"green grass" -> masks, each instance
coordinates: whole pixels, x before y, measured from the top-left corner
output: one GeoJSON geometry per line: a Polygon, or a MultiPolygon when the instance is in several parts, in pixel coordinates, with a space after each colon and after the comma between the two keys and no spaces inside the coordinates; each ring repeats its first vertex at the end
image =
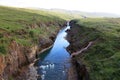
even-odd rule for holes
{"type": "MultiPolygon", "coordinates": [[[[87,19],[82,19],[78,20],[76,24],[80,25],[78,30],[75,30],[79,32],[74,36],[75,38],[79,37],[79,45],[81,45],[83,46],[90,41],[93,41],[97,39],[97,40],[93,46],[89,49],[87,49],[89,50],[83,53],[85,53],[81,58],[81,59],[87,67],[90,75],[90,79],[93,80],[120,80],[120,19],[118,18],[107,18],[95,19],[89,18],[87,19]]],[[[76,46],[78,46],[77,44],[76,46]]],[[[80,58],[79,56],[78,58],[80,58]]]]}
{"type": "Polygon", "coordinates": [[[14,40],[21,45],[26,46],[32,46],[34,44],[38,44],[38,40],[40,36],[43,36],[48,38],[49,35],[50,37],[50,35],[55,33],[55,31],[56,31],[61,27],[57,27],[59,26],[63,24],[64,24],[65,20],[57,16],[51,15],[53,14],[48,11],[40,10],[36,10],[28,9],[18,8],[6,7],[0,6],[0,54],[8,53],[7,52],[7,50],[6,50],[10,44],[10,42],[14,40]]]}

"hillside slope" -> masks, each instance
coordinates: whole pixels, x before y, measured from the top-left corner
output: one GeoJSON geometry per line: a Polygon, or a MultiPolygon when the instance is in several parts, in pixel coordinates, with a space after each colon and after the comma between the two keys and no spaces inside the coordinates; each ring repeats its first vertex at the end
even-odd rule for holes
{"type": "Polygon", "coordinates": [[[83,80],[87,77],[87,72],[88,71],[90,78],[90,80],[119,80],[120,78],[120,19],[118,18],[113,18],[95,19],[89,19],[89,18],[87,19],[73,20],[70,22],[71,30],[68,31],[68,35],[67,38],[70,43],[70,46],[67,48],[68,50],[71,54],[75,54],[78,50],[80,53],[71,57],[75,60],[80,64],[76,66],[78,70],[77,70],[79,75],[83,80]],[[86,48],[84,47],[88,46],[88,45],[91,47],[86,48]],[[89,45],[90,44],[88,43],[92,42],[92,45],[89,45]],[[86,67],[86,69],[85,70],[85,65],[86,67]],[[88,50],[85,50],[86,49],[88,50]]]}
{"type": "Polygon", "coordinates": [[[111,18],[115,18],[120,17],[120,15],[109,13],[93,12],[87,12],[79,11],[71,10],[57,9],[49,9],[51,10],[47,9],[51,12],[52,12],[62,18],[67,19],[74,19],[87,18],[105,18],[103,17],[111,18]]]}
{"type": "Polygon", "coordinates": [[[39,51],[52,45],[59,29],[62,28],[65,22],[65,20],[60,18],[56,16],[50,15],[49,12],[45,11],[38,11],[28,9],[12,8],[0,6],[0,79],[3,79],[8,80],[13,79],[14,76],[17,76],[20,70],[19,69],[25,65],[30,63],[34,61],[34,60],[37,56],[39,51]]]}

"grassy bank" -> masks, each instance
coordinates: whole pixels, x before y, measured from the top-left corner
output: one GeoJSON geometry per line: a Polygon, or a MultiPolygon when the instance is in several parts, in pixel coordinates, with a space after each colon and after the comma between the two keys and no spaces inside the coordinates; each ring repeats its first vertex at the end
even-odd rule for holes
{"type": "Polygon", "coordinates": [[[15,8],[13,8],[0,6],[0,54],[6,54],[8,50],[8,45],[9,47],[10,42],[14,40],[21,45],[25,46],[29,46],[29,47],[35,44],[38,44],[39,40],[38,42],[39,37],[48,38],[52,35],[56,33],[56,32],[60,27],[58,26],[62,26],[64,24],[65,20],[58,17],[59,16],[54,16],[50,14],[52,13],[45,11],[27,9],[15,8]]]}
{"type": "MultiPolygon", "coordinates": [[[[84,19],[76,20],[76,26],[73,26],[75,31],[74,32],[72,37],[71,38],[72,42],[70,48],[74,52],[79,50],[88,44],[88,42],[92,41],[96,41],[95,42],[88,50],[84,52],[76,58],[79,58],[77,59],[83,61],[83,62],[86,66],[88,70],[90,75],[90,79],[93,80],[119,80],[120,78],[120,19],[118,18],[108,18],[94,19],[86,18],[88,19],[84,19]]],[[[73,30],[72,28],[71,30],[73,30]]]]}

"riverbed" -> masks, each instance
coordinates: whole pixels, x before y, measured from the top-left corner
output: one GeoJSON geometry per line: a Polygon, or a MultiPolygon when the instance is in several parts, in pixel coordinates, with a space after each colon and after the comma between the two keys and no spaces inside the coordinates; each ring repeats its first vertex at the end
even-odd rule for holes
{"type": "Polygon", "coordinates": [[[52,48],[46,51],[39,56],[40,59],[36,62],[37,67],[38,67],[37,71],[38,75],[39,75],[38,80],[67,80],[68,76],[68,70],[70,67],[71,66],[70,61],[70,54],[66,51],[66,47],[70,45],[69,44],[67,40],[65,38],[67,34],[66,31],[68,29],[70,29],[69,22],[66,27],[60,30],[57,36],[53,46],[52,48]]]}

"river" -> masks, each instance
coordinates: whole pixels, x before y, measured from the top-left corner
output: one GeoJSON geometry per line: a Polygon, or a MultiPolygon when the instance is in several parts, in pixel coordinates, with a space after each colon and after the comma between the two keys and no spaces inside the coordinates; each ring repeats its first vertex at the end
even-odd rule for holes
{"type": "Polygon", "coordinates": [[[38,68],[37,71],[39,76],[40,74],[40,77],[38,77],[38,80],[67,80],[67,72],[70,67],[70,64],[71,66],[69,59],[70,61],[70,54],[66,51],[66,47],[70,45],[69,44],[67,40],[65,38],[67,34],[65,31],[68,29],[70,29],[69,23],[67,23],[67,26],[59,31],[58,35],[57,35],[56,39],[52,48],[46,51],[42,54],[40,55],[40,59],[38,60],[36,64],[38,68]]]}

